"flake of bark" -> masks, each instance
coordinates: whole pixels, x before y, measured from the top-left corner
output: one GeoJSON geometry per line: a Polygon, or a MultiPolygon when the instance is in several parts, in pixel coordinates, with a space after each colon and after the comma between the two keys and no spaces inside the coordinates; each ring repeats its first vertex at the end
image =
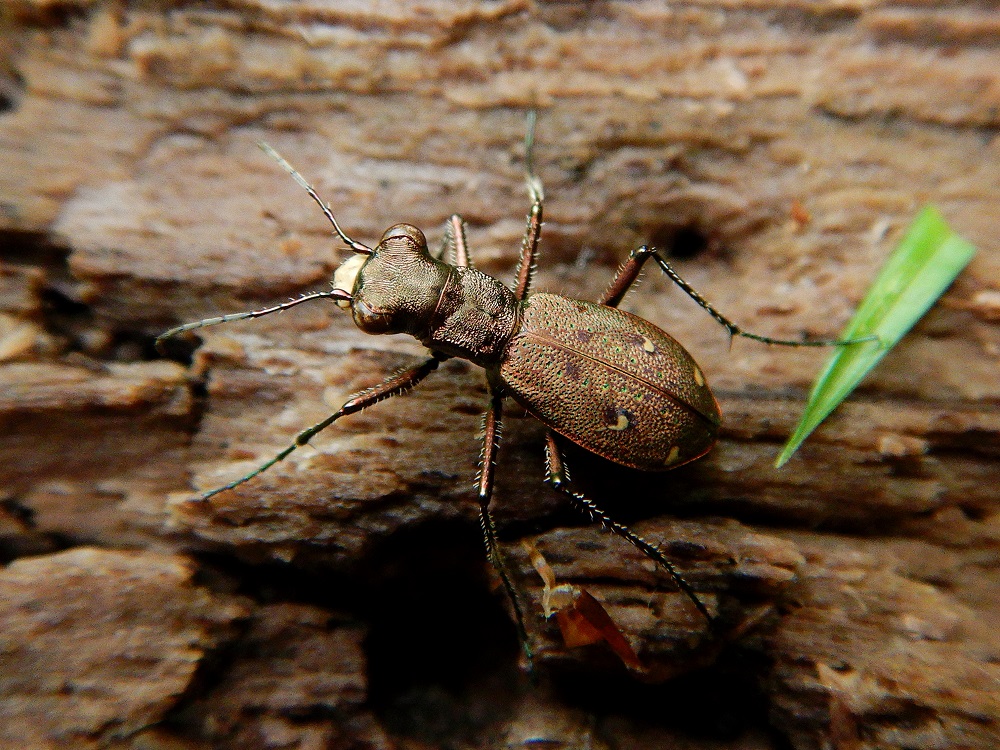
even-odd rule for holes
{"type": "Polygon", "coordinates": [[[192,583],[193,567],[187,559],[173,555],[80,548],[56,554],[15,561],[0,573],[0,740],[7,747],[99,747],[159,721],[187,691],[205,654],[234,636],[234,622],[247,614],[243,605],[234,597],[216,595],[192,583]]]}
{"type": "Polygon", "coordinates": [[[217,671],[223,678],[184,710],[185,722],[195,726],[198,736],[210,742],[213,747],[308,747],[317,742],[347,746],[352,722],[368,729],[358,715],[367,695],[366,665],[362,645],[364,629],[339,624],[329,611],[315,607],[283,603],[258,607],[251,617],[248,629],[230,649],[226,667],[217,671]],[[329,716],[339,717],[340,731],[328,721],[329,716]]]}
{"type": "Polygon", "coordinates": [[[976,601],[978,595],[992,596],[993,588],[962,568],[961,555],[921,542],[845,540],[814,535],[797,536],[808,562],[800,582],[789,592],[790,610],[767,639],[767,651],[775,660],[769,679],[781,698],[772,708],[776,723],[784,728],[797,747],[906,747],[910,748],[987,747],[997,739],[1000,702],[995,686],[1000,676],[1000,639],[991,624],[1000,613],[996,601],[976,601]]]}
{"type": "Polygon", "coordinates": [[[153,545],[168,532],[162,494],[185,476],[187,432],[196,419],[197,409],[185,369],[170,362],[104,363],[84,361],[85,366],[50,362],[0,364],[0,448],[6,460],[0,464],[3,499],[11,507],[20,508],[19,520],[0,541],[17,546],[20,533],[39,539],[53,536],[78,543],[99,541],[111,545],[153,545]]]}

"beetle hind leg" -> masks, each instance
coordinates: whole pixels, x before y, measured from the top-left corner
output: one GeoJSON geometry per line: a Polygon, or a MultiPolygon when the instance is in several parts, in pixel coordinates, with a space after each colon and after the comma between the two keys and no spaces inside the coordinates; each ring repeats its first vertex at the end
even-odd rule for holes
{"type": "Polygon", "coordinates": [[[739,336],[768,344],[797,347],[802,346],[841,346],[877,340],[877,336],[869,336],[856,339],[784,340],[756,334],[745,330],[723,315],[673,269],[660,250],[646,246],[642,246],[632,252],[624,264],[620,267],[608,289],[600,299],[598,303],[611,307],[617,307],[626,294],[636,282],[646,261],[652,258],[668,278],[726,329],[730,337],[739,336]]]}
{"type": "Polygon", "coordinates": [[[679,590],[687,596],[711,626],[715,624],[714,618],[698,595],[672,563],[660,552],[658,548],[641,537],[624,524],[614,520],[591,500],[582,494],[574,491],[569,485],[569,476],[554,434],[551,430],[547,432],[545,452],[546,458],[546,482],[554,489],[563,493],[569,498],[575,507],[595,521],[599,521],[609,531],[625,539],[667,572],[679,590]]]}

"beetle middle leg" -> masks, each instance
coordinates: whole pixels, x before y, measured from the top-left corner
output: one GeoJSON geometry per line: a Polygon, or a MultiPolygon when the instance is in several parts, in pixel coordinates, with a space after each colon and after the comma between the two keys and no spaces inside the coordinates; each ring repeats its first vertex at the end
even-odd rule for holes
{"type": "Polygon", "coordinates": [[[619,269],[611,284],[598,303],[616,308],[625,295],[636,281],[646,261],[652,258],[667,276],[729,332],[730,337],[739,336],[768,344],[788,346],[833,346],[853,344],[878,339],[872,336],[843,340],[830,339],[808,340],[784,340],[756,334],[746,331],[723,315],[678,274],[667,261],[660,250],[644,245],[631,253],[628,259],[619,269]]]}
{"type": "Polygon", "coordinates": [[[566,495],[577,508],[593,520],[598,521],[608,530],[626,540],[659,565],[669,574],[679,590],[686,595],[711,625],[716,621],[698,595],[676,568],[660,551],[657,547],[644,539],[634,532],[627,526],[613,519],[589,498],[582,494],[574,491],[569,485],[568,473],[554,432],[548,430],[546,436],[545,456],[546,460],[546,481],[550,486],[566,495]]]}
{"type": "Polygon", "coordinates": [[[300,432],[292,443],[269,460],[247,474],[232,482],[201,495],[200,499],[204,501],[222,492],[233,489],[257,476],[284,459],[298,448],[306,444],[317,434],[345,415],[355,413],[386,399],[405,393],[414,387],[436,369],[440,363],[448,359],[446,355],[435,354],[421,364],[397,373],[377,385],[354,394],[334,413],[316,424],[300,432]]]}
{"type": "Polygon", "coordinates": [[[501,434],[503,396],[491,389],[489,406],[483,421],[483,445],[480,470],[477,483],[480,508],[480,522],[488,558],[500,577],[513,608],[518,635],[530,666],[533,660],[533,654],[528,641],[523,615],[517,596],[498,545],[495,525],[489,510],[493,489],[496,460],[501,434]]]}

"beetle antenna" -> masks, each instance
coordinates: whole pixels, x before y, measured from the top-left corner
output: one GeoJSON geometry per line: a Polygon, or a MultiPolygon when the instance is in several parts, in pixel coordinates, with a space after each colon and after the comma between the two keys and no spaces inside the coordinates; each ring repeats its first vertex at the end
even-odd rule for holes
{"type": "Polygon", "coordinates": [[[352,239],[342,230],[328,205],[322,200],[314,189],[291,164],[266,142],[261,141],[257,143],[264,152],[277,161],[310,196],[319,206],[332,225],[339,238],[355,252],[367,255],[374,253],[372,249],[352,239]]]}
{"type": "Polygon", "coordinates": [[[344,290],[334,288],[328,291],[313,292],[305,294],[281,304],[260,310],[236,313],[206,319],[181,325],[170,329],[156,337],[154,344],[157,350],[163,353],[163,343],[166,339],[185,332],[197,329],[234,321],[255,318],[276,312],[280,312],[308,301],[321,298],[332,298],[338,301],[345,301],[350,302],[352,295],[344,290]]]}

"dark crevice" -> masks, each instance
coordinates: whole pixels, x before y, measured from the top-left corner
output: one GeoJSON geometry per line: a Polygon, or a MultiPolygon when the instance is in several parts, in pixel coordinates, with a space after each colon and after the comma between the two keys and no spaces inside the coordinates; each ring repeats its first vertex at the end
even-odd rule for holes
{"type": "Polygon", "coordinates": [[[149,361],[165,357],[189,366],[198,340],[171,340],[165,343],[166,355],[155,350],[155,337],[146,330],[113,324],[101,320],[92,306],[85,302],[82,293],[83,282],[73,274],[69,264],[70,249],[54,243],[43,233],[9,230],[0,232],[0,260],[14,269],[38,269],[40,281],[34,291],[40,304],[40,324],[59,344],[59,353],[63,355],[79,355],[101,362],[126,362],[149,361]]]}
{"type": "Polygon", "coordinates": [[[4,69],[0,69],[0,116],[16,111],[23,97],[26,82],[20,72],[10,67],[4,69]]]}
{"type": "Polygon", "coordinates": [[[243,643],[250,621],[244,621],[236,624],[237,634],[230,640],[213,649],[205,650],[183,691],[160,723],[182,736],[196,737],[197,733],[192,730],[192,725],[197,725],[199,719],[191,717],[198,714],[198,702],[208,695],[228,677],[231,666],[238,661],[243,653],[243,643]]]}
{"type": "Polygon", "coordinates": [[[40,294],[43,324],[47,332],[59,340],[64,354],[75,353],[86,353],[91,356],[97,347],[102,345],[106,337],[88,335],[95,332],[93,315],[90,306],[73,297],[73,291],[68,286],[54,284],[50,278],[40,294]]]}
{"type": "Polygon", "coordinates": [[[150,359],[163,358],[188,366],[192,365],[195,352],[203,342],[200,338],[195,336],[179,337],[171,337],[157,342],[155,338],[148,336],[144,336],[144,346],[149,347],[145,351],[150,359]]]}
{"type": "Polygon", "coordinates": [[[985,143],[991,142],[1000,129],[993,121],[994,112],[990,112],[990,117],[986,121],[950,122],[921,117],[916,113],[901,107],[870,111],[850,112],[837,110],[829,106],[817,105],[814,108],[820,117],[848,125],[865,124],[881,128],[891,134],[909,125],[930,130],[979,134],[985,143]]]}
{"type": "MultiPolygon", "coordinates": [[[[766,670],[765,659],[741,650],[727,649],[712,667],[686,674],[659,685],[643,684],[627,674],[589,674],[580,669],[553,674],[553,686],[561,699],[593,715],[612,719],[612,725],[626,718],[631,726],[667,727],[704,740],[722,742],[733,742],[750,730],[770,731],[762,718],[768,715],[769,705],[758,683],[759,676],[766,670]]],[[[598,719],[597,732],[602,733],[602,721],[598,719]]]]}
{"type": "Polygon", "coordinates": [[[500,594],[490,592],[482,542],[477,527],[461,522],[432,522],[399,532],[376,547],[367,561],[364,612],[371,625],[365,648],[369,656],[370,704],[391,732],[436,744],[472,741],[491,724],[500,720],[513,708],[496,696],[513,697],[508,683],[517,680],[517,638],[500,594]],[[483,705],[492,707],[486,716],[481,714],[483,705]]]}
{"type": "MultiPolygon", "coordinates": [[[[0,565],[6,565],[21,558],[55,554],[81,545],[65,535],[53,532],[35,532],[29,531],[25,533],[19,533],[12,536],[0,536],[0,565]]],[[[0,510],[1,516],[4,510],[0,510]]]]}
{"type": "MultiPolygon", "coordinates": [[[[862,12],[854,8],[841,7],[829,5],[811,5],[800,8],[796,7],[782,7],[764,12],[764,16],[771,25],[791,30],[800,30],[807,33],[830,33],[839,31],[856,25],[862,12]]],[[[754,18],[758,17],[758,13],[754,12],[754,18]]]]}
{"type": "MultiPolygon", "coordinates": [[[[401,530],[378,542],[366,555],[348,568],[270,563],[250,565],[216,553],[201,553],[196,583],[217,592],[247,596],[262,605],[287,602],[316,606],[331,612],[332,625],[362,623],[367,629],[365,648],[368,660],[369,706],[391,734],[450,747],[479,739],[510,716],[516,693],[509,685],[520,683],[517,638],[500,593],[491,590],[479,528],[467,522],[434,520],[401,530]]],[[[241,658],[241,636],[203,661],[194,682],[167,720],[184,724],[185,711],[194,710],[198,700],[225,679],[231,664],[241,658]]]]}
{"type": "Polygon", "coordinates": [[[689,260],[701,255],[714,246],[714,242],[710,236],[695,225],[663,225],[652,230],[648,235],[650,245],[666,252],[670,258],[678,260],[689,260]]]}
{"type": "Polygon", "coordinates": [[[25,530],[34,530],[36,526],[34,509],[22,503],[17,498],[11,497],[0,500],[0,512],[12,518],[25,530]]]}
{"type": "MultiPolygon", "coordinates": [[[[54,244],[46,233],[7,229],[0,231],[0,261],[18,266],[37,266],[49,272],[60,271],[67,272],[67,261],[70,250],[64,246],[54,244]]],[[[0,211],[12,218],[17,219],[17,212],[10,205],[0,204],[0,211]]]]}
{"type": "Polygon", "coordinates": [[[680,228],[676,233],[668,249],[669,256],[680,259],[691,259],[700,255],[709,247],[709,238],[698,229],[689,226],[680,228]]]}
{"type": "Polygon", "coordinates": [[[89,12],[89,7],[74,0],[54,1],[56,2],[36,3],[23,3],[11,4],[15,6],[7,10],[8,18],[14,23],[26,26],[35,26],[45,28],[68,28],[74,21],[86,18],[89,12]]]}
{"type": "MultiPolygon", "coordinates": [[[[41,293],[44,326],[48,332],[62,341],[64,354],[77,353],[101,362],[131,362],[152,361],[165,357],[156,349],[154,336],[145,331],[126,328],[107,328],[95,315],[91,306],[72,296],[73,290],[48,285],[41,293]]],[[[166,357],[186,365],[190,365],[195,346],[185,341],[175,341],[166,350],[166,357]]]]}
{"type": "Polygon", "coordinates": [[[965,503],[958,503],[951,507],[957,507],[964,517],[968,520],[977,523],[983,523],[988,521],[996,510],[991,504],[980,507],[965,503]]]}
{"type": "Polygon", "coordinates": [[[926,439],[930,447],[929,451],[939,456],[944,456],[966,458],[970,456],[978,456],[988,460],[1000,458],[1000,443],[995,432],[991,430],[970,428],[959,432],[929,431],[921,437],[926,439]]]}
{"type": "Polygon", "coordinates": [[[41,299],[46,317],[55,320],[90,320],[91,316],[90,306],[71,297],[63,291],[54,287],[47,287],[41,291],[41,299]]]}

